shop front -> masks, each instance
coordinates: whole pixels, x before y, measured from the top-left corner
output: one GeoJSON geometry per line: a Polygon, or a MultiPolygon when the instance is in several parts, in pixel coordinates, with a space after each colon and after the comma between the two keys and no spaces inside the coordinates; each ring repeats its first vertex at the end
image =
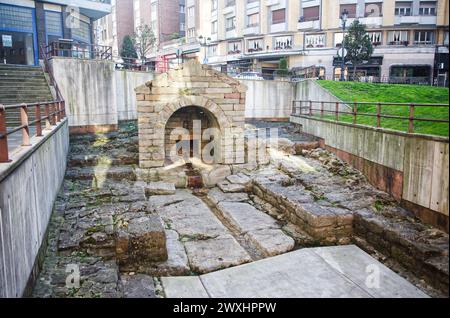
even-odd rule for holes
{"type": "Polygon", "coordinates": [[[0,4],[0,63],[5,64],[30,65],[38,65],[37,37],[35,8],[22,7],[13,5],[0,4]]]}

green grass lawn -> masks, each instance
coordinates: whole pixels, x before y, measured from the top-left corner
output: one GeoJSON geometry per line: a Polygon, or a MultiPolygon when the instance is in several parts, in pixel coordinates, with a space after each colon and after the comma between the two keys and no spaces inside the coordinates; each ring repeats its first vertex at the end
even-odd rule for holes
{"type": "MultiPolygon", "coordinates": [[[[321,81],[317,81],[321,86],[325,88],[338,98],[346,102],[383,102],[406,103],[426,103],[449,104],[449,88],[413,85],[387,84],[360,83],[356,82],[321,81]]],[[[414,121],[414,132],[417,133],[448,136],[449,132],[449,128],[447,123],[439,123],[414,121]]],[[[415,106],[415,117],[420,118],[448,119],[449,113],[449,107],[415,106]]],[[[408,120],[392,119],[381,118],[381,127],[404,131],[408,131],[408,120]]],[[[402,106],[382,106],[381,113],[386,115],[409,116],[409,108],[402,106]]],[[[376,113],[376,104],[358,105],[358,113],[376,113]]],[[[372,126],[376,126],[376,117],[357,117],[357,123],[372,126]]],[[[354,118],[350,115],[341,115],[340,120],[347,122],[352,122],[354,118]]]]}

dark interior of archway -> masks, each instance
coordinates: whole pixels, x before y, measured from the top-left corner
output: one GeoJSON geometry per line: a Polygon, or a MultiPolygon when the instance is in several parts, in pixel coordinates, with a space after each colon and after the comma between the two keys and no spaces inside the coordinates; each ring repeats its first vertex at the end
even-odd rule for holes
{"type": "MultiPolygon", "coordinates": [[[[177,155],[183,156],[183,151],[187,149],[188,145],[190,150],[187,156],[191,158],[195,155],[193,150],[200,144],[200,152],[211,141],[219,136],[211,137],[211,140],[194,140],[194,121],[198,119],[201,123],[201,136],[203,136],[204,131],[209,128],[219,128],[218,122],[213,114],[206,109],[196,106],[187,106],[189,107],[184,107],[174,112],[167,122],[165,128],[165,143],[166,163],[169,164],[173,162],[171,159],[171,153],[175,144],[179,145],[176,148],[177,155]],[[188,140],[183,139],[179,136],[171,134],[176,128],[183,128],[188,130],[189,132],[188,140]]],[[[210,155],[215,155],[212,151],[210,155]]]]}

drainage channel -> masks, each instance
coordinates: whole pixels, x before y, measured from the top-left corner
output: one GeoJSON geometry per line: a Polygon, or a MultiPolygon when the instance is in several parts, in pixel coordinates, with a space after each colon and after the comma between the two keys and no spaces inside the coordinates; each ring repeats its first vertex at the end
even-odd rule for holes
{"type": "Polygon", "coordinates": [[[261,260],[265,257],[262,252],[251,243],[245,239],[243,235],[233,227],[227,219],[223,217],[222,213],[216,208],[215,204],[206,197],[206,193],[199,189],[195,189],[191,192],[202,200],[219,220],[228,230],[231,234],[247,253],[249,254],[253,261],[261,260]]]}

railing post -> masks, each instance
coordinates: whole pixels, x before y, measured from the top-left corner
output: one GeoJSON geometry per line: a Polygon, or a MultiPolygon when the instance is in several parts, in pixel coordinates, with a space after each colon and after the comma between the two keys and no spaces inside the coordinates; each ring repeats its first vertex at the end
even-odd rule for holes
{"type": "Polygon", "coordinates": [[[380,128],[381,126],[381,104],[379,103],[377,103],[377,128],[380,128]]]}
{"type": "Polygon", "coordinates": [[[53,103],[51,103],[50,110],[51,113],[50,118],[50,122],[52,126],[56,125],[56,119],[55,108],[55,104],[53,103]]]}
{"type": "Polygon", "coordinates": [[[408,133],[414,133],[414,104],[411,103],[409,107],[409,122],[408,133]]]}
{"type": "Polygon", "coordinates": [[[312,112],[312,102],[310,99],[309,104],[309,114],[311,117],[313,113],[312,112]]]}
{"type": "Polygon", "coordinates": [[[55,114],[56,120],[54,121],[59,122],[60,122],[60,105],[59,101],[55,103],[54,102],[55,108],[55,114]]]}
{"type": "Polygon", "coordinates": [[[45,104],[45,117],[46,117],[45,121],[45,125],[47,130],[51,129],[50,114],[50,106],[47,102],[47,104],[45,104]]]}
{"type": "Polygon", "coordinates": [[[42,134],[41,111],[40,104],[37,104],[35,109],[36,125],[36,136],[42,136],[42,134]]]}
{"type": "Polygon", "coordinates": [[[22,130],[22,146],[30,146],[30,141],[29,126],[28,115],[27,106],[26,104],[22,104],[20,110],[20,114],[22,130]]]}
{"type": "Polygon", "coordinates": [[[302,103],[303,105],[302,100],[300,100],[299,103],[300,103],[299,110],[299,115],[302,115],[303,110],[302,107],[303,106],[302,103]]]}
{"type": "Polygon", "coordinates": [[[8,144],[7,137],[6,132],[7,134],[6,123],[6,111],[4,105],[0,104],[0,135],[4,137],[0,137],[0,162],[2,163],[9,162],[8,149],[8,144]]]}
{"type": "Polygon", "coordinates": [[[336,102],[335,107],[335,120],[338,121],[339,119],[339,102],[336,102]]]}
{"type": "Polygon", "coordinates": [[[321,105],[321,117],[325,116],[324,115],[324,103],[322,100],[321,105]]]}
{"type": "Polygon", "coordinates": [[[296,102],[294,99],[292,102],[292,106],[291,113],[292,115],[296,115],[296,108],[295,106],[296,102]]]}
{"type": "Polygon", "coordinates": [[[353,124],[356,124],[357,122],[357,104],[358,103],[354,102],[353,109],[353,124]]]}
{"type": "Polygon", "coordinates": [[[65,101],[63,100],[61,101],[62,111],[62,118],[65,118],[66,116],[65,105],[65,101]]]}

